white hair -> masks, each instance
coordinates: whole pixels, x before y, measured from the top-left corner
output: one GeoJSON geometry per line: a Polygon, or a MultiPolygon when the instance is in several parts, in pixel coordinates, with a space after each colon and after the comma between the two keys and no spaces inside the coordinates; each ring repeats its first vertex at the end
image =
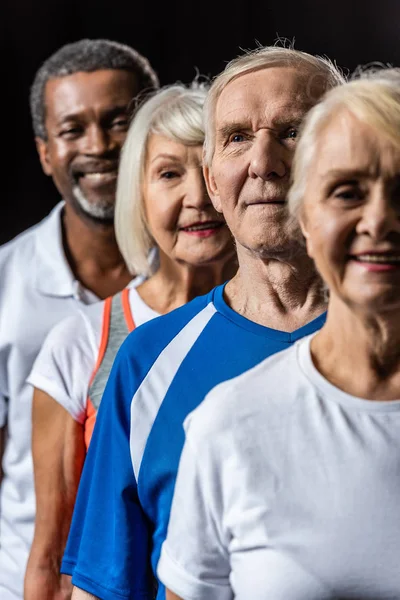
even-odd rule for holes
{"type": "Polygon", "coordinates": [[[166,86],[157,91],[138,108],[131,123],[122,149],[118,174],[115,213],[115,224],[116,238],[122,255],[131,273],[146,275],[150,275],[154,269],[149,258],[150,249],[155,245],[147,226],[142,188],[142,181],[145,169],[146,152],[151,135],[158,134],[187,145],[200,145],[204,143],[203,107],[208,88],[208,83],[195,80],[189,85],[178,83],[166,86]]]}
{"type": "Polygon", "coordinates": [[[400,68],[379,68],[375,65],[369,68],[358,67],[347,83],[331,90],[309,111],[302,124],[295,151],[291,174],[291,185],[288,197],[288,209],[296,225],[298,220],[305,193],[309,171],[314,161],[320,135],[334,116],[344,110],[355,116],[359,121],[368,125],[395,147],[400,148],[400,68]]]}
{"type": "Polygon", "coordinates": [[[321,88],[324,90],[329,89],[345,81],[344,76],[335,63],[326,57],[313,55],[296,50],[292,47],[280,47],[276,45],[256,48],[234,59],[227,64],[223,72],[214,78],[204,108],[206,130],[205,135],[204,155],[205,163],[210,167],[215,149],[215,117],[217,101],[225,87],[235,78],[251,72],[274,67],[295,67],[310,75],[305,92],[312,102],[316,102],[321,92],[321,88]]]}

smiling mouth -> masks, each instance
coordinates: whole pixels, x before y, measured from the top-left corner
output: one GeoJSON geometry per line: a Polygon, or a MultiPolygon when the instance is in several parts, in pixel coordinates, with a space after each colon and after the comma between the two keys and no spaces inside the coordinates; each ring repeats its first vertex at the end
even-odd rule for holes
{"type": "Polygon", "coordinates": [[[215,230],[219,229],[225,225],[225,222],[215,221],[207,221],[209,222],[195,223],[189,226],[178,228],[182,231],[189,232],[199,232],[204,231],[215,230]]]}
{"type": "Polygon", "coordinates": [[[79,173],[78,176],[78,180],[84,180],[92,183],[99,184],[108,183],[115,180],[117,177],[117,170],[112,171],[79,173]]]}
{"type": "Polygon", "coordinates": [[[366,263],[377,264],[400,265],[400,254],[379,254],[367,253],[369,254],[354,255],[350,255],[350,259],[357,262],[366,263]]]}

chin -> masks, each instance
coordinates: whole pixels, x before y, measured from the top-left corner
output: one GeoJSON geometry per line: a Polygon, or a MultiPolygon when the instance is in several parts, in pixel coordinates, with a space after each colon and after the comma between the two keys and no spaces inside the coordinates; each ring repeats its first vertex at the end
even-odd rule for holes
{"type": "Polygon", "coordinates": [[[356,290],[348,295],[343,301],[351,307],[356,307],[366,315],[370,314],[373,317],[386,314],[387,313],[392,313],[400,319],[400,297],[399,290],[391,288],[392,289],[380,290],[375,289],[369,290],[362,290],[361,287],[358,291],[356,290]]]}
{"type": "Polygon", "coordinates": [[[115,202],[115,198],[101,198],[91,199],[83,193],[79,186],[75,186],[73,191],[74,205],[78,209],[79,213],[94,221],[109,224],[114,222],[115,202]]]}

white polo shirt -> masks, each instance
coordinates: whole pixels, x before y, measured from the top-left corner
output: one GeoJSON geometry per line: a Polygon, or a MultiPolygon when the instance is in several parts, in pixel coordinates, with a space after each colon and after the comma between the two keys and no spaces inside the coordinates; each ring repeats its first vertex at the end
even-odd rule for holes
{"type": "Polygon", "coordinates": [[[5,452],[3,458],[3,478],[0,490],[0,600],[21,600],[23,596],[23,580],[34,528],[35,505],[31,448],[31,412],[32,388],[26,382],[34,361],[49,330],[62,319],[76,312],[82,304],[89,304],[99,300],[93,293],[83,288],[75,278],[66,260],[62,246],[61,213],[64,203],[60,202],[45,219],[0,248],[0,426],[7,424],[7,435],[5,452]]]}

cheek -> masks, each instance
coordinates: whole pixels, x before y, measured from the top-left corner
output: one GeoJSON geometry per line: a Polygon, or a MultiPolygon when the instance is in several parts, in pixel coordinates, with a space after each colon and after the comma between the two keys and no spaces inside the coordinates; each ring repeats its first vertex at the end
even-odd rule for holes
{"type": "Polygon", "coordinates": [[[243,177],[242,178],[243,168],[240,167],[239,161],[230,159],[215,165],[214,168],[214,179],[219,195],[226,199],[231,198],[241,186],[243,177]]]}
{"type": "Polygon", "coordinates": [[[162,237],[169,234],[175,234],[177,227],[181,207],[180,203],[173,202],[171,199],[164,198],[165,194],[156,195],[156,197],[154,197],[146,203],[146,217],[149,229],[156,241],[160,236],[162,237]]]}
{"type": "Polygon", "coordinates": [[[351,239],[351,234],[352,228],[346,219],[326,210],[315,210],[308,215],[306,228],[307,234],[307,250],[309,255],[315,262],[317,267],[321,274],[325,274],[326,270],[336,269],[340,269],[340,265],[344,264],[347,255],[349,243],[351,239]]]}

